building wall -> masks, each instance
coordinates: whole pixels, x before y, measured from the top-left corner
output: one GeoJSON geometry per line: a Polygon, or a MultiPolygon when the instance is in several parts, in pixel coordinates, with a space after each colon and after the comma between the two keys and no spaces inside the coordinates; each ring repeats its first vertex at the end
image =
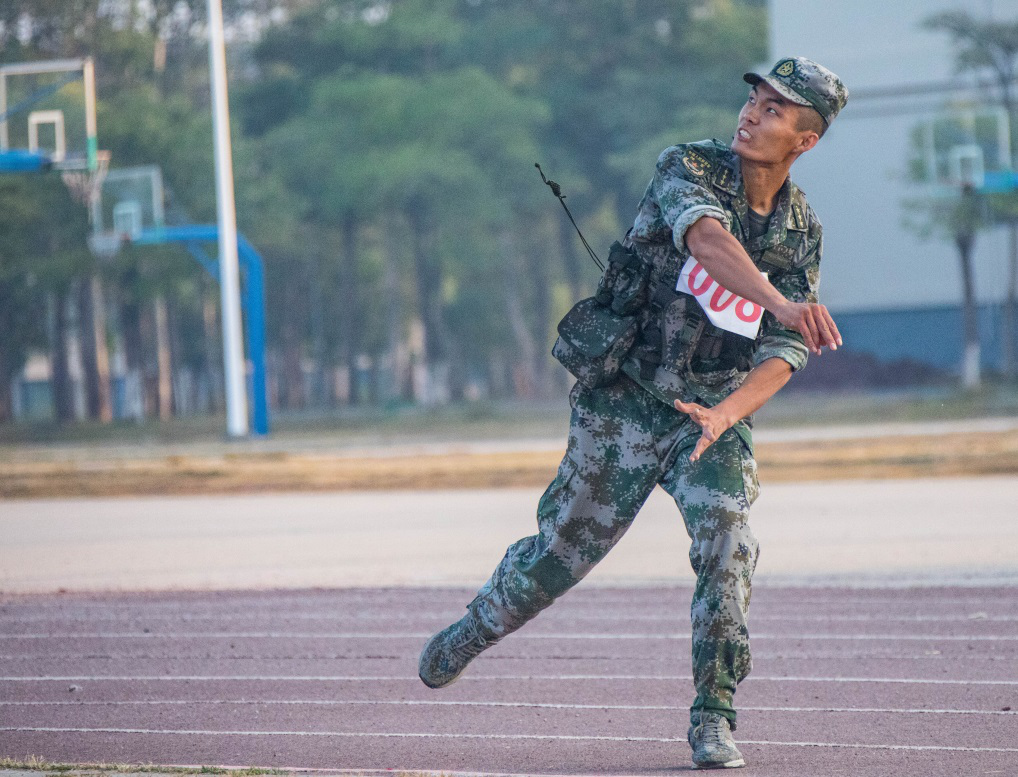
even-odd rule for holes
{"type": "MultiPolygon", "coordinates": [[[[914,309],[894,309],[842,312],[837,315],[836,320],[845,341],[846,348],[872,354],[884,361],[894,361],[905,358],[924,363],[959,374],[963,351],[963,324],[962,309],[957,304],[914,309]]],[[[979,307],[978,322],[982,346],[981,358],[983,369],[1000,370],[1003,365],[1002,323],[1002,306],[995,304],[985,304],[979,307]]]]}
{"type": "MultiPolygon", "coordinates": [[[[835,312],[954,305],[961,298],[958,262],[951,243],[943,237],[923,240],[904,226],[910,214],[905,201],[916,196],[916,187],[905,179],[906,161],[910,152],[910,134],[917,123],[934,115],[949,94],[893,99],[864,99],[865,89],[942,81],[955,78],[952,46],[946,34],[920,30],[920,21],[941,10],[963,10],[987,18],[1018,20],[1018,0],[897,0],[769,0],[772,57],[767,69],[781,56],[800,55],[812,58],[833,69],[860,98],[849,103],[820,144],[797,162],[792,172],[825,226],[825,244],[821,289],[822,300],[835,312]]],[[[1006,287],[1006,237],[999,228],[977,239],[975,262],[977,295],[984,302],[1000,301],[1006,287]]]]}

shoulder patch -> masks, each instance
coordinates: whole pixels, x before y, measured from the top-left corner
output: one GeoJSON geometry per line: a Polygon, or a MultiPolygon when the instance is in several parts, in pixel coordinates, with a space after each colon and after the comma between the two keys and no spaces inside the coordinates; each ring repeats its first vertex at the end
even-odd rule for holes
{"type": "Polygon", "coordinates": [[[690,173],[698,177],[703,177],[711,169],[712,165],[711,161],[702,153],[697,150],[691,148],[686,151],[682,159],[683,164],[690,173]]]}

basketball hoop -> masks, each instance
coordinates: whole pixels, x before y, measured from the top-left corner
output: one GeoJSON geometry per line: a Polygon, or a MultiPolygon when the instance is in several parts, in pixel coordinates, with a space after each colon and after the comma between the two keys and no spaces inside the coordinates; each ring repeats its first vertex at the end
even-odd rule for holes
{"type": "Polygon", "coordinates": [[[90,249],[97,258],[104,260],[109,260],[115,257],[119,252],[124,244],[130,242],[129,236],[125,234],[121,234],[114,232],[95,232],[88,236],[87,241],[90,249]]]}
{"type": "Polygon", "coordinates": [[[94,171],[77,167],[56,166],[61,169],[61,176],[64,183],[76,201],[89,207],[96,201],[100,194],[102,186],[108,172],[111,155],[109,151],[97,151],[96,156],[97,167],[94,171]]]}

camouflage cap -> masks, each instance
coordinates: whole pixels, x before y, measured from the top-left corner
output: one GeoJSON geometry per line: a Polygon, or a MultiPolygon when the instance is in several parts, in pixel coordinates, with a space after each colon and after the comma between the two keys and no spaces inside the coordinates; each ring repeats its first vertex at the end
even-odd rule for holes
{"type": "Polygon", "coordinates": [[[849,92],[839,77],[828,69],[813,61],[802,57],[793,57],[780,59],[767,76],[762,76],[756,73],[746,73],[743,78],[748,83],[755,86],[762,81],[766,82],[784,97],[796,104],[813,107],[821,116],[827,125],[831,123],[848,101],[849,92]]]}

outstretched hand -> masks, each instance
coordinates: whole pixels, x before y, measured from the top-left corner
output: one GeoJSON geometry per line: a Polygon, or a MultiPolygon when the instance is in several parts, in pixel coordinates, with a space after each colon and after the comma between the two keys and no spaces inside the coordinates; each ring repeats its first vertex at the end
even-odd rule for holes
{"type": "Polygon", "coordinates": [[[695,403],[686,403],[676,399],[673,406],[679,411],[688,415],[701,427],[702,433],[690,457],[690,462],[696,462],[707,449],[726,431],[735,423],[728,419],[727,415],[721,412],[716,408],[708,408],[695,403]]]}
{"type": "Polygon", "coordinates": [[[781,324],[788,328],[799,331],[803,336],[806,347],[815,354],[820,355],[824,346],[836,350],[842,343],[842,338],[833,319],[824,305],[817,303],[801,303],[787,302],[787,304],[772,312],[781,324]]]}

